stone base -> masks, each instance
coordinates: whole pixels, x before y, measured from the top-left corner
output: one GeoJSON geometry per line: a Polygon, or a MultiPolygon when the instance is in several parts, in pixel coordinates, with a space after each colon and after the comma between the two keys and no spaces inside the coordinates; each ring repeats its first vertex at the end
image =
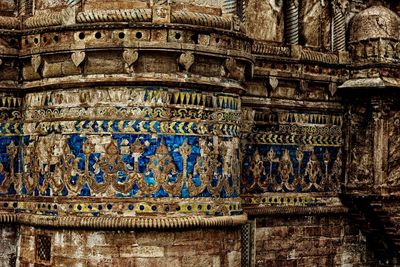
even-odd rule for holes
{"type": "Polygon", "coordinates": [[[0,225],[0,267],[13,266],[15,266],[17,251],[17,231],[16,227],[10,226],[0,225]]]}
{"type": "Polygon", "coordinates": [[[363,236],[355,225],[351,223],[347,217],[343,215],[331,216],[333,215],[318,215],[314,216],[279,216],[259,218],[256,219],[255,239],[255,266],[294,266],[298,267],[319,266],[369,266],[367,247],[363,236]]]}
{"type": "Polygon", "coordinates": [[[200,229],[180,231],[175,230],[167,231],[97,231],[75,230],[60,230],[40,229],[21,225],[21,238],[19,258],[20,266],[30,266],[34,263],[43,266],[124,266],[138,266],[142,267],[151,266],[178,267],[213,266],[240,267],[241,250],[240,228],[226,229],[200,229]],[[41,260],[38,254],[38,240],[39,236],[49,236],[51,240],[51,257],[49,261],[41,260]]]}

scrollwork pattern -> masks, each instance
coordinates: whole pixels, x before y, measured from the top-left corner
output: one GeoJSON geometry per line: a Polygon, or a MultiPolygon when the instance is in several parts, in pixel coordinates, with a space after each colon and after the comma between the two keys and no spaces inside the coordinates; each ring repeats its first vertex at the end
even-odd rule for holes
{"type": "MultiPolygon", "coordinates": [[[[4,166],[0,168],[0,175],[12,178],[5,179],[1,185],[3,191],[10,186],[10,181],[22,181],[16,187],[27,194],[50,196],[60,195],[67,196],[123,196],[146,197],[158,196],[171,197],[215,196],[229,197],[238,193],[239,162],[237,141],[211,141],[207,138],[177,136],[169,137],[153,137],[145,135],[125,135],[103,138],[75,135],[67,137],[58,134],[43,137],[32,138],[22,146],[24,158],[23,165],[19,173],[12,172],[6,174],[4,166]],[[221,157],[221,153],[226,153],[226,157],[221,157]]],[[[7,148],[11,164],[10,169],[14,170],[14,161],[19,149],[12,142],[7,148]]]]}
{"type": "Polygon", "coordinates": [[[242,191],[245,193],[252,193],[260,191],[267,192],[336,192],[339,188],[339,180],[341,176],[342,168],[341,157],[341,149],[337,148],[330,148],[316,147],[310,150],[305,150],[300,147],[288,146],[257,146],[248,148],[248,154],[244,161],[244,171],[242,177],[242,191]]]}

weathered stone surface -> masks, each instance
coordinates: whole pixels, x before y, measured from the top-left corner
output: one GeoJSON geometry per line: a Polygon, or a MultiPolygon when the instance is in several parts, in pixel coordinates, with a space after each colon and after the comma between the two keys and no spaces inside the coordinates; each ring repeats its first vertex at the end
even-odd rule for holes
{"type": "Polygon", "coordinates": [[[246,23],[246,32],[248,35],[256,40],[270,41],[275,42],[283,42],[284,37],[284,33],[283,31],[284,27],[283,6],[283,1],[279,1],[271,0],[263,1],[251,0],[247,2],[246,11],[247,20],[246,23]]]}
{"type": "Polygon", "coordinates": [[[216,0],[1,0],[0,8],[0,266],[222,266],[378,266],[381,262],[392,266],[399,262],[400,240],[399,234],[400,146],[400,103],[397,90],[400,86],[399,3],[389,0],[216,0]]]}
{"type": "Polygon", "coordinates": [[[312,216],[300,216],[296,218],[280,217],[270,217],[257,219],[256,236],[255,235],[256,245],[255,252],[256,266],[289,266],[342,266],[346,264],[353,264],[353,266],[368,266],[367,256],[368,251],[362,237],[353,224],[352,226],[346,217],[312,216]],[[344,232],[345,228],[357,230],[353,233],[344,232]],[[355,237],[353,241],[345,241],[351,236],[355,237]]]}
{"type": "Polygon", "coordinates": [[[0,225],[0,266],[2,267],[15,266],[17,257],[17,245],[18,239],[17,232],[17,228],[10,226],[8,226],[0,225]]]}
{"type": "MultiPolygon", "coordinates": [[[[187,232],[171,232],[155,231],[149,232],[131,231],[107,232],[101,231],[95,232],[63,230],[43,230],[25,227],[21,227],[20,234],[21,253],[19,259],[22,265],[37,262],[37,255],[35,249],[35,239],[37,235],[50,235],[53,239],[51,251],[52,255],[51,264],[57,266],[63,266],[79,264],[91,266],[173,266],[177,267],[184,266],[240,266],[241,245],[240,247],[239,229],[227,230],[194,230],[187,232]]],[[[10,243],[9,248],[15,248],[15,243],[10,243]]],[[[11,241],[7,238],[3,240],[2,246],[4,247],[6,240],[11,241]]]]}

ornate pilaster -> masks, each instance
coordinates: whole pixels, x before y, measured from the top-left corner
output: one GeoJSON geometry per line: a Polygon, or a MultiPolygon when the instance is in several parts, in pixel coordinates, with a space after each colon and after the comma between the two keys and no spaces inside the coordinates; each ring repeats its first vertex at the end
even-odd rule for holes
{"type": "Polygon", "coordinates": [[[371,103],[373,107],[373,113],[374,143],[374,159],[373,163],[374,167],[374,180],[375,186],[380,186],[386,183],[386,179],[388,168],[388,123],[390,111],[390,103],[389,99],[385,98],[377,97],[378,98],[373,98],[371,103]]]}

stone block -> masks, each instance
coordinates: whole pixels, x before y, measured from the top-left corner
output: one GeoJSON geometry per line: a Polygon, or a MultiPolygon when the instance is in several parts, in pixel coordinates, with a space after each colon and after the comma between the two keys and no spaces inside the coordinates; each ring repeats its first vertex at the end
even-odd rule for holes
{"type": "Polygon", "coordinates": [[[135,259],[135,266],[142,267],[160,267],[158,266],[167,267],[181,267],[182,265],[180,258],[166,257],[161,259],[159,258],[139,258],[135,259]]]}
{"type": "Polygon", "coordinates": [[[145,245],[162,246],[171,246],[175,241],[175,233],[173,232],[140,232],[136,233],[136,241],[139,246],[145,245]]]}
{"type": "Polygon", "coordinates": [[[231,251],[233,252],[229,252],[226,257],[227,259],[227,267],[240,267],[241,265],[241,253],[236,251],[231,251]]]}
{"type": "Polygon", "coordinates": [[[184,256],[182,259],[182,267],[202,267],[206,266],[213,267],[220,267],[220,257],[218,256],[209,256],[203,255],[201,256],[184,256]]]}
{"type": "Polygon", "coordinates": [[[189,245],[172,245],[174,246],[169,246],[165,247],[165,256],[170,257],[189,256],[194,256],[198,254],[197,246],[189,245]]]}
{"type": "Polygon", "coordinates": [[[120,256],[123,257],[127,258],[131,257],[144,258],[150,258],[163,257],[164,255],[164,247],[152,246],[124,246],[120,248],[120,256]]]}

